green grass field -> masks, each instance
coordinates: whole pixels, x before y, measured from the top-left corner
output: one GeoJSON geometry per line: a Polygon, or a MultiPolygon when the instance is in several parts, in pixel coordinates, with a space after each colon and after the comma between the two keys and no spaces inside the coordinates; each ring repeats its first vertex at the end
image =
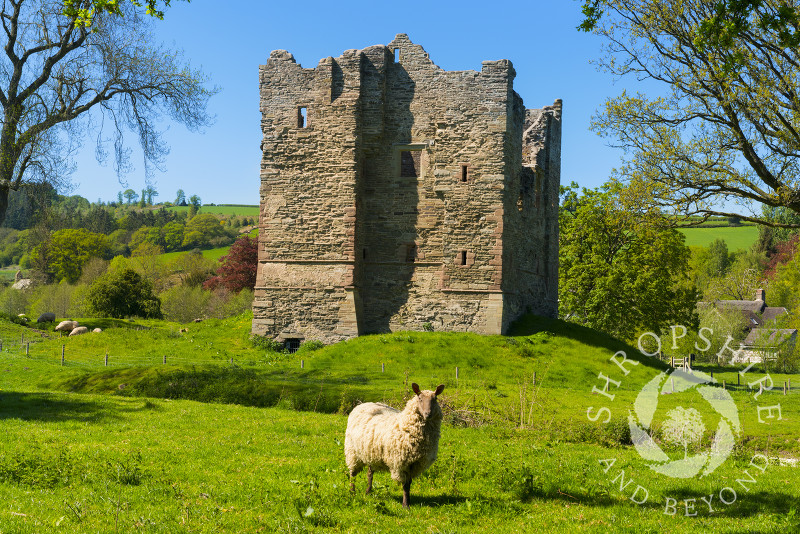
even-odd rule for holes
{"type": "MultiPolygon", "coordinates": [[[[270,352],[249,342],[250,314],[233,318],[183,326],[159,321],[84,320],[86,326],[104,328],[103,333],[65,338],[12,325],[1,325],[0,391],[0,532],[493,532],[793,532],[800,526],[797,515],[800,481],[799,469],[777,465],[777,458],[800,457],[800,376],[788,396],[775,389],[755,397],[745,384],[764,377],[763,370],[751,369],[732,392],[742,427],[733,455],[706,478],[673,479],[652,471],[630,443],[626,420],[643,386],[667,367],[657,360],[635,355],[632,348],[604,335],[557,321],[530,318],[507,336],[412,332],[367,336],[316,350],[309,346],[292,355],[270,352]],[[342,447],[347,413],[356,401],[381,401],[398,406],[408,397],[411,380],[427,388],[446,384],[441,400],[445,414],[437,463],[413,484],[411,510],[402,510],[400,488],[384,473],[376,474],[373,495],[363,496],[365,475],[358,476],[356,494],[350,494],[342,447]],[[759,407],[781,405],[782,418],[758,422],[759,407]],[[602,407],[608,408],[612,421],[605,425],[588,419],[602,407]],[[775,459],[767,466],[750,466],[755,453],[775,459]],[[604,395],[600,373],[616,381],[604,395]],[[665,513],[673,498],[676,514],[665,513]]],[[[685,454],[681,446],[670,447],[659,415],[652,426],[657,442],[673,457],[685,454]]],[[[661,396],[658,413],[687,405],[682,394],[661,396]]],[[[705,367],[718,381],[736,384],[736,370],[705,367]]],[[[717,425],[706,425],[702,444],[708,446],[717,425]]],[[[696,404],[705,417],[714,414],[705,403],[696,404]]],[[[775,385],[790,377],[772,373],[775,385]]]]}
{"type": "Polygon", "coordinates": [[[726,243],[730,251],[744,250],[749,249],[758,237],[758,226],[738,226],[740,227],[696,228],[684,228],[679,230],[684,234],[686,246],[694,246],[707,247],[714,239],[723,239],[726,243]]]}
{"type": "MultiPolygon", "coordinates": [[[[259,213],[259,205],[245,206],[241,206],[219,205],[221,206],[202,205],[199,213],[208,213],[228,216],[232,215],[248,217],[258,217],[259,213]]],[[[189,206],[172,206],[166,209],[170,211],[183,212],[189,212],[189,206]]]]}

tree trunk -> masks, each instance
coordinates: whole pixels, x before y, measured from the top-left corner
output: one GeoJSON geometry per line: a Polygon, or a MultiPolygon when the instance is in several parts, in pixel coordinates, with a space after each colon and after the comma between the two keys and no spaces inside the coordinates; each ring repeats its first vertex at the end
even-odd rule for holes
{"type": "Polygon", "coordinates": [[[9,186],[0,186],[0,226],[2,226],[6,216],[6,212],[8,207],[9,191],[9,186]]]}

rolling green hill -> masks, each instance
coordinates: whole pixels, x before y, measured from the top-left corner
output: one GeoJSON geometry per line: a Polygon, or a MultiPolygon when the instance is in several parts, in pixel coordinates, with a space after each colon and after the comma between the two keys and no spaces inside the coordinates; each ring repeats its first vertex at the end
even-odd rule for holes
{"type": "MultiPolygon", "coordinates": [[[[772,457],[797,455],[800,402],[797,390],[784,397],[778,390],[764,392],[757,401],[743,386],[732,392],[743,427],[733,455],[711,475],[700,479],[678,479],[656,474],[631,445],[627,420],[642,388],[667,366],[603,334],[556,320],[529,317],[517,324],[509,336],[482,336],[461,333],[411,332],[370,335],[322,348],[309,344],[293,355],[271,352],[248,341],[251,314],[204,322],[187,326],[159,321],[84,320],[87,326],[104,328],[103,333],[65,338],[12,325],[1,325],[0,446],[0,526],[10,532],[407,532],[421,529],[432,532],[794,532],[800,525],[793,511],[800,494],[800,475],[795,468],[772,465],[754,470],[749,462],[756,451],[772,457]],[[414,380],[427,389],[444,382],[446,388],[440,399],[445,415],[437,462],[412,485],[411,510],[401,509],[399,487],[384,473],[376,473],[373,495],[363,496],[365,474],[358,475],[356,494],[351,494],[342,449],[347,413],[357,401],[380,401],[401,407],[414,380]],[[719,503],[721,488],[736,486],[748,468],[754,479],[730,506],[719,503]],[[758,423],[758,405],[782,406],[782,420],[758,423]],[[602,406],[612,415],[608,425],[588,420],[602,406]],[[648,500],[637,506],[630,498],[638,485],[647,490],[648,500]],[[689,499],[699,517],[685,517],[683,500],[689,499]],[[664,512],[669,498],[679,504],[675,516],[664,512]],[[713,514],[699,498],[713,494],[713,514]],[[19,337],[34,338],[27,355],[19,337]],[[601,374],[615,381],[607,392],[601,374]]],[[[684,455],[684,447],[669,448],[657,415],[652,433],[669,454],[684,455]]],[[[658,410],[673,411],[683,402],[678,394],[661,396],[658,410]]],[[[707,368],[719,380],[736,383],[735,369],[707,368]]],[[[716,427],[709,423],[702,436],[707,447],[716,427]]],[[[764,376],[752,369],[744,381],[764,376]]],[[[709,417],[709,409],[700,402],[695,407],[709,417]]],[[[786,377],[772,374],[776,385],[786,377]]]]}
{"type": "MultiPolygon", "coordinates": [[[[199,213],[208,213],[228,216],[232,215],[250,217],[258,217],[259,213],[259,205],[202,205],[199,213]]],[[[189,212],[189,206],[173,206],[168,208],[169,211],[184,212],[189,212]]]]}
{"type": "Polygon", "coordinates": [[[729,251],[745,250],[751,247],[758,237],[758,226],[739,226],[737,227],[725,227],[705,228],[701,227],[693,228],[685,228],[678,230],[685,235],[685,244],[688,246],[694,246],[707,247],[714,239],[723,239],[728,246],[729,251]]]}

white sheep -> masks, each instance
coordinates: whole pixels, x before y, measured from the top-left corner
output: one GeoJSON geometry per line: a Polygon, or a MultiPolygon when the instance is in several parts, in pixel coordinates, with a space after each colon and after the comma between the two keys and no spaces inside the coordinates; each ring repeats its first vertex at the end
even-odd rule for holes
{"type": "Polygon", "coordinates": [[[436,399],[444,389],[444,385],[439,385],[435,391],[420,391],[419,386],[413,382],[412,387],[415,394],[408,402],[402,412],[381,403],[366,403],[356,406],[349,416],[344,445],[346,462],[350,473],[351,491],[355,491],[354,477],[366,466],[368,467],[367,495],[371,490],[374,471],[388,470],[394,480],[402,484],[404,509],[409,506],[411,482],[431,465],[437,457],[442,411],[436,399]]]}

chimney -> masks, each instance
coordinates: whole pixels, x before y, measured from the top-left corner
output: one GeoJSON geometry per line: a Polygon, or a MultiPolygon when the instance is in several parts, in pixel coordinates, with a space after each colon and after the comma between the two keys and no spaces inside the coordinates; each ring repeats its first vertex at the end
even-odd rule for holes
{"type": "Polygon", "coordinates": [[[766,302],[765,294],[765,290],[763,289],[757,289],[756,292],[755,300],[757,301],[759,300],[763,302],[766,302]]]}

